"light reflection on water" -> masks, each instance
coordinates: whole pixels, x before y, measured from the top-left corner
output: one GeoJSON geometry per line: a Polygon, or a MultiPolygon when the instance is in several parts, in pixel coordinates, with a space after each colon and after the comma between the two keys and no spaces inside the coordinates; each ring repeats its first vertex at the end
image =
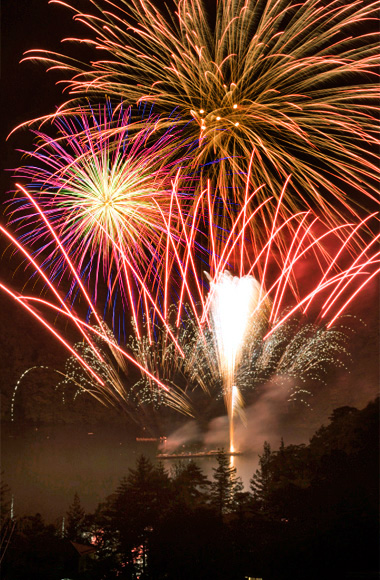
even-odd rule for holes
{"type": "MultiPolygon", "coordinates": [[[[122,477],[128,475],[128,468],[134,468],[138,456],[142,454],[155,462],[158,442],[139,442],[125,429],[118,427],[90,428],[66,425],[57,427],[41,427],[37,430],[30,428],[20,430],[3,428],[2,438],[1,467],[4,472],[4,480],[9,486],[14,497],[14,510],[16,516],[30,515],[40,512],[47,522],[53,522],[63,517],[73,500],[74,493],[78,492],[82,505],[89,514],[111,493],[116,489],[122,477]]],[[[257,455],[244,455],[233,458],[238,474],[243,480],[246,489],[249,489],[249,480],[257,467],[257,455]]],[[[197,463],[210,478],[216,465],[216,458],[196,458],[197,463]]],[[[164,464],[167,469],[174,465],[174,460],[165,460],[164,464]]]]}

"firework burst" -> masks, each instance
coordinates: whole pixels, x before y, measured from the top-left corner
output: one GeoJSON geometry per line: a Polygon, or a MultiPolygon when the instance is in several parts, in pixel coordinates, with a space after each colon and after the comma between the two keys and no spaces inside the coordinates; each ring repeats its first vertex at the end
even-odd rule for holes
{"type": "MultiPolygon", "coordinates": [[[[62,242],[79,276],[85,280],[94,279],[94,299],[96,303],[99,280],[105,279],[108,291],[108,299],[120,297],[123,308],[132,305],[135,321],[137,317],[139,289],[142,281],[156,276],[165,246],[163,240],[169,222],[175,237],[176,207],[172,212],[172,195],[174,181],[178,189],[177,170],[187,162],[179,154],[175,162],[168,160],[174,148],[179,153],[179,134],[174,123],[164,131],[157,131],[158,118],[151,115],[137,122],[130,122],[131,111],[120,106],[114,112],[108,102],[96,112],[90,109],[79,111],[78,116],[58,117],[53,121],[59,135],[54,138],[39,131],[35,132],[38,140],[33,151],[23,152],[32,158],[33,165],[17,169],[17,176],[27,180],[26,189],[30,196],[22,199],[16,197],[13,201],[11,222],[18,224],[19,240],[32,246],[36,258],[43,254],[42,268],[49,268],[51,279],[61,279],[67,267],[64,255],[56,252],[56,244],[51,235],[52,228],[62,242]]],[[[189,197],[185,192],[177,192],[182,202],[189,197]]],[[[75,284],[70,291],[74,297],[75,284]]]]}
{"type": "Polygon", "coordinates": [[[328,225],[336,224],[347,209],[353,213],[370,199],[377,199],[379,176],[376,123],[378,89],[376,71],[378,52],[375,29],[379,2],[351,2],[307,0],[295,4],[289,0],[222,0],[217,4],[214,28],[201,0],[175,0],[175,12],[169,20],[151,3],[144,0],[94,1],[95,14],[84,14],[60,0],[52,1],[73,8],[74,17],[90,30],[91,38],[79,40],[103,52],[104,58],[85,65],[59,55],[34,50],[25,58],[42,60],[53,68],[59,68],[71,77],[67,82],[70,92],[79,98],[91,94],[109,94],[128,102],[153,102],[169,114],[175,106],[183,116],[190,137],[199,140],[198,154],[193,157],[196,165],[224,158],[215,175],[217,187],[225,200],[231,196],[231,184],[235,195],[241,201],[244,189],[240,175],[247,173],[252,151],[254,156],[249,172],[255,188],[265,182],[276,198],[287,176],[292,174],[292,186],[287,189],[284,208],[294,212],[305,206],[318,207],[328,225]]]}

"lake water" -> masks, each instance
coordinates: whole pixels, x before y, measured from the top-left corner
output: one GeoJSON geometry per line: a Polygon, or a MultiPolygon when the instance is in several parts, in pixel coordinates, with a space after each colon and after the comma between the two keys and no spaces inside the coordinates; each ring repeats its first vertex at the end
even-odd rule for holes
{"type": "MultiPolygon", "coordinates": [[[[86,427],[64,425],[51,427],[29,428],[18,429],[14,425],[11,430],[3,425],[2,432],[1,468],[4,472],[4,480],[11,489],[14,500],[14,516],[20,516],[41,513],[47,523],[53,522],[57,523],[65,514],[73,500],[76,491],[84,508],[88,513],[92,512],[100,502],[116,489],[121,478],[127,475],[129,467],[135,467],[137,457],[142,454],[155,462],[158,446],[157,442],[137,442],[126,429],[115,427],[94,428],[92,432],[86,427]]],[[[255,454],[233,457],[237,472],[242,479],[246,488],[249,489],[249,481],[257,467],[259,457],[255,454]]],[[[210,478],[216,465],[216,458],[196,458],[197,463],[210,478]]],[[[174,460],[165,460],[164,465],[168,468],[174,464],[174,460]]]]}

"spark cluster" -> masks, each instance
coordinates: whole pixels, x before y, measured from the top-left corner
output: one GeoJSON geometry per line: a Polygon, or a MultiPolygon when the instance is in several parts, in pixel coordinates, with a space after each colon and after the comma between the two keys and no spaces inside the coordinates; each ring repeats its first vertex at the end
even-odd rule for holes
{"type": "MultiPolygon", "coordinates": [[[[183,413],[201,419],[213,402],[222,399],[227,403],[227,412],[233,418],[235,414],[243,415],[244,403],[251,404],[269,383],[280,385],[285,391],[289,402],[297,401],[307,406],[311,406],[310,399],[318,385],[324,384],[328,376],[339,368],[347,369],[350,359],[348,346],[353,327],[349,318],[343,319],[330,328],[306,321],[302,316],[293,316],[271,333],[275,323],[270,323],[268,315],[252,317],[248,323],[247,336],[242,346],[241,361],[234,371],[234,384],[227,385],[223,369],[218,363],[218,347],[212,327],[200,328],[192,316],[182,322],[177,338],[185,353],[185,358],[179,357],[169,339],[166,328],[161,325],[155,327],[157,342],[151,343],[146,339],[133,337],[130,344],[135,357],[151,371],[163,377],[172,390],[183,394],[183,413]]],[[[142,375],[136,385],[139,390],[144,383],[147,393],[158,388],[142,375]]],[[[171,405],[165,392],[161,399],[161,404],[171,405]]],[[[219,405],[213,412],[221,412],[219,405]]],[[[266,315],[271,307],[266,305],[266,315]]]]}

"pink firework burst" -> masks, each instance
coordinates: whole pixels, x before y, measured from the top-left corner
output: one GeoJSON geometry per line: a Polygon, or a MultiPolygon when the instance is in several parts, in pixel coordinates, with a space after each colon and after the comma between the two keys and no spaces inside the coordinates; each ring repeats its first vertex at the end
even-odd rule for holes
{"type": "MultiPolygon", "coordinates": [[[[59,134],[54,138],[40,131],[35,132],[38,138],[34,150],[25,153],[32,158],[33,164],[17,169],[17,175],[27,181],[25,189],[26,199],[13,199],[11,221],[18,224],[21,242],[29,244],[34,250],[35,257],[44,256],[40,267],[49,269],[50,279],[60,280],[67,268],[67,260],[55,240],[56,235],[78,274],[88,284],[92,281],[95,303],[102,278],[106,281],[108,300],[121,298],[122,306],[132,305],[135,321],[139,307],[140,288],[145,288],[145,281],[157,277],[166,247],[164,241],[168,222],[174,237],[178,217],[176,207],[173,207],[173,187],[183,204],[190,198],[189,189],[183,177],[179,185],[178,172],[188,161],[182,156],[179,144],[181,136],[174,121],[161,130],[158,117],[151,114],[139,121],[131,122],[131,110],[120,106],[113,110],[109,102],[96,111],[88,107],[74,116],[57,116],[53,123],[59,134]],[[173,149],[178,158],[173,162],[173,149]]],[[[74,278],[71,290],[72,297],[78,285],[74,278]]],[[[143,295],[143,307],[148,303],[143,295]]]]}

